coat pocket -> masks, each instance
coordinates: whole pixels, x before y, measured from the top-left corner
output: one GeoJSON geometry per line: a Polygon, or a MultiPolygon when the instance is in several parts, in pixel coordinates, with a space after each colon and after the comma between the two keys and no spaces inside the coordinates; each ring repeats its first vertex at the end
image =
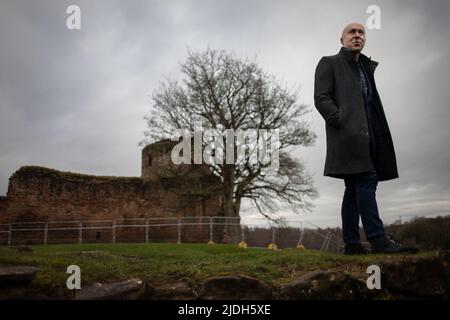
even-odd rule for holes
{"type": "Polygon", "coordinates": [[[332,126],[336,129],[340,129],[342,124],[341,115],[339,110],[330,118],[329,123],[332,126]]]}

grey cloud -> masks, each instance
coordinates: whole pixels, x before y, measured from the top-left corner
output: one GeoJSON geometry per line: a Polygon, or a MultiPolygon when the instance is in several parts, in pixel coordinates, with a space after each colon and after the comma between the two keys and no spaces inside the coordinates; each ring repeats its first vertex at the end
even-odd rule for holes
{"type": "MultiPolygon", "coordinates": [[[[364,22],[367,17],[365,10],[373,2],[335,1],[207,1],[203,0],[177,1],[76,1],[82,10],[82,31],[70,31],[65,28],[65,9],[72,1],[22,1],[0,1],[0,194],[6,194],[8,178],[20,165],[33,164],[78,172],[127,176],[140,174],[140,150],[137,145],[145,128],[143,117],[150,107],[147,97],[164,78],[179,78],[179,62],[184,60],[187,47],[196,50],[211,48],[233,50],[245,56],[257,56],[261,66],[291,84],[301,87],[300,100],[313,108],[312,92],[314,68],[321,56],[333,54],[339,50],[339,35],[345,23],[356,20],[364,22]]],[[[450,189],[450,156],[448,152],[450,109],[448,105],[450,76],[448,59],[450,46],[446,39],[450,26],[447,19],[450,3],[441,1],[377,1],[382,11],[382,30],[368,30],[367,54],[380,61],[376,76],[397,151],[401,179],[380,183],[377,195],[382,214],[387,221],[403,216],[448,214],[450,189]]],[[[295,154],[306,160],[321,195],[315,202],[314,212],[302,216],[323,225],[339,225],[343,181],[322,177],[325,152],[323,121],[314,109],[308,117],[319,137],[315,147],[297,149],[295,154]]]]}

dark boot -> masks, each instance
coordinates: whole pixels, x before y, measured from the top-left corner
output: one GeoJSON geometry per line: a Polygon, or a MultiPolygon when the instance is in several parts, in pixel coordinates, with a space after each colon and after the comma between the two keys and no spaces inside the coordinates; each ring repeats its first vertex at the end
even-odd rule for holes
{"type": "Polygon", "coordinates": [[[353,255],[368,254],[370,253],[370,249],[364,246],[360,243],[346,243],[345,246],[344,254],[347,255],[353,255]]]}
{"type": "Polygon", "coordinates": [[[387,253],[391,254],[400,253],[409,253],[414,254],[418,252],[418,249],[415,247],[408,247],[404,246],[397,242],[388,235],[384,235],[371,240],[370,241],[372,253],[387,253]]]}

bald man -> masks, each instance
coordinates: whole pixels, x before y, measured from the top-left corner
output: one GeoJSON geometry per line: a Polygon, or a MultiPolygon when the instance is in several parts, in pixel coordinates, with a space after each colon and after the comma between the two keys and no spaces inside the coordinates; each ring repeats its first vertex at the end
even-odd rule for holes
{"type": "Polygon", "coordinates": [[[324,57],[320,60],[316,69],[314,94],[315,106],[325,121],[327,146],[324,172],[324,176],[343,179],[345,186],[341,210],[343,238],[345,243],[345,254],[363,254],[371,251],[361,244],[359,232],[359,218],[361,218],[365,234],[373,253],[399,253],[404,252],[413,253],[418,252],[416,248],[403,246],[386,234],[383,223],[379,215],[375,194],[378,182],[398,178],[396,159],[394,145],[381,101],[375,84],[374,73],[378,63],[361,53],[366,43],[365,27],[359,23],[351,23],[344,27],[340,41],[342,46],[338,54],[324,57]]]}

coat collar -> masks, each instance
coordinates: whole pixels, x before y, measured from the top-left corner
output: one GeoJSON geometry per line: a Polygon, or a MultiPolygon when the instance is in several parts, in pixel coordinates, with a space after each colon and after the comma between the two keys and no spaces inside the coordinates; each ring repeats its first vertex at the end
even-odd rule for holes
{"type": "MultiPolygon", "coordinates": [[[[367,57],[367,56],[361,53],[360,54],[360,58],[363,64],[367,65],[366,66],[370,65],[373,71],[377,67],[379,63],[376,61],[371,60],[371,57],[367,57]]],[[[338,54],[339,55],[341,55],[345,57],[349,60],[352,60],[356,62],[354,59],[353,53],[352,53],[351,49],[346,48],[342,46],[338,54]]]]}

